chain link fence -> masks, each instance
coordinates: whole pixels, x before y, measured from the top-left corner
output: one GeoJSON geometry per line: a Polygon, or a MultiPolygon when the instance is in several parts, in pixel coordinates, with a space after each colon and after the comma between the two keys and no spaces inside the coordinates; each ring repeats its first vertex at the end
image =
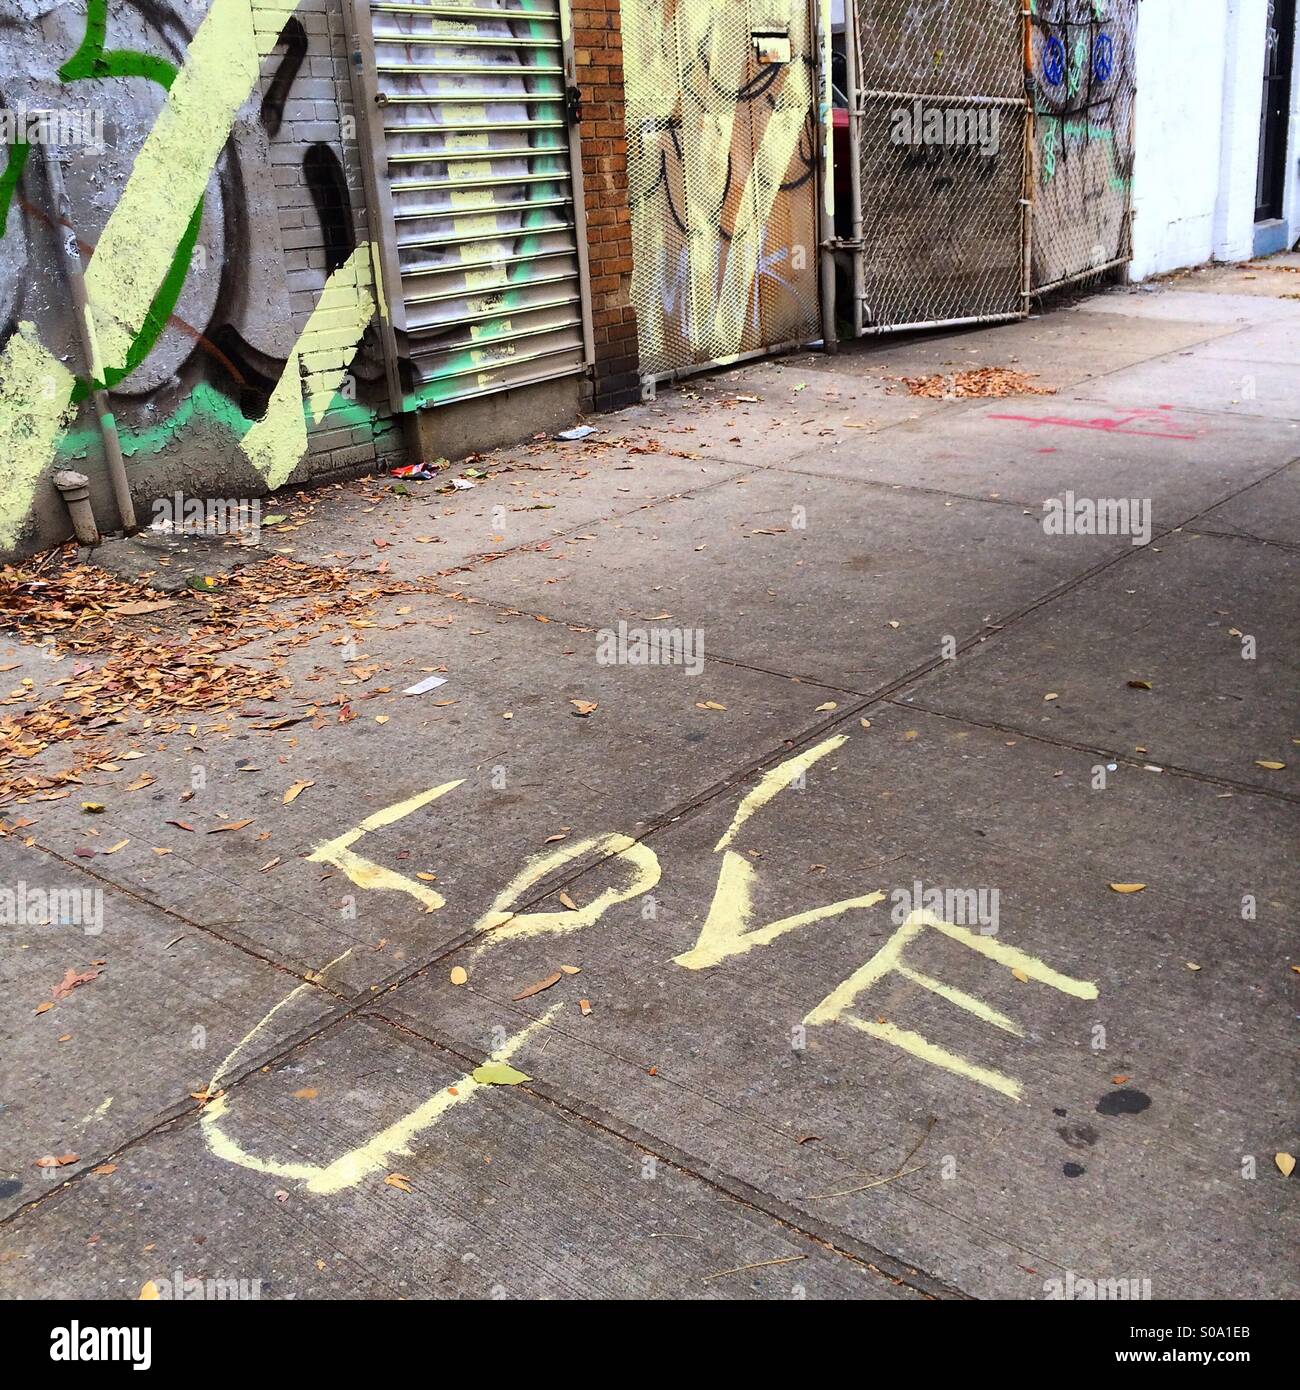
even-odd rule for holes
{"type": "Polygon", "coordinates": [[[856,82],[861,117],[858,123],[861,176],[862,260],[861,283],[866,333],[935,323],[1015,317],[1025,313],[1028,223],[1025,196],[1029,108],[1024,83],[1024,27],[1020,0],[855,0],[861,66],[856,82]]]}
{"type": "Polygon", "coordinates": [[[702,0],[621,0],[633,268],[632,299],[636,310],[641,370],[654,377],[731,359],[759,349],[819,338],[817,202],[819,143],[814,113],[815,69],[810,11],[806,0],[773,0],[765,5],[702,0]]]}
{"type": "Polygon", "coordinates": [[[1131,258],[1131,183],[1134,155],[1134,55],[1138,0],[1036,0],[1033,6],[1031,70],[1035,92],[1034,185],[1032,280],[1034,290],[1044,290],[1094,275],[1131,258]]]}

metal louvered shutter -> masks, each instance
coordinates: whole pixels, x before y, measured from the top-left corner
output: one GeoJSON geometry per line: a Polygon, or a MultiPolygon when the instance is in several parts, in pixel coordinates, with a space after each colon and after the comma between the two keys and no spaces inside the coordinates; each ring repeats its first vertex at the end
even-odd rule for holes
{"type": "Polygon", "coordinates": [[[370,167],[371,232],[379,243],[390,329],[386,334],[394,408],[409,411],[577,373],[592,359],[580,169],[565,94],[573,70],[567,0],[480,0],[476,3],[422,3],[418,0],[353,0],[352,35],[363,137],[370,167]]]}

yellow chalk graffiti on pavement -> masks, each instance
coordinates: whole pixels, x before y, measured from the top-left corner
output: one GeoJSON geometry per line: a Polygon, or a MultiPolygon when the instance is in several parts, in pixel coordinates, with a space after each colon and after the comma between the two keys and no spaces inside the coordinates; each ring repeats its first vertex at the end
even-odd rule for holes
{"type": "MultiPolygon", "coordinates": [[[[412,1154],[411,1144],[415,1137],[435,1125],[450,1109],[474,1098],[488,1084],[474,1079],[473,1068],[450,1085],[434,1093],[419,1106],[328,1164],[280,1161],[251,1154],[227,1134],[221,1124],[229,1112],[228,1096],[220,1095],[206,1105],[201,1116],[202,1133],[210,1150],[218,1157],[258,1173],[303,1182],[307,1191],[319,1195],[329,1195],[354,1186],[368,1175],[385,1170],[391,1157],[412,1154]]],[[[508,1062],[536,1032],[546,1026],[563,1005],[556,1005],[511,1037],[489,1057],[492,1062],[508,1062]]]]}
{"type": "Polygon", "coordinates": [[[1020,1037],[1023,1031],[1012,1020],[971,994],[940,982],[902,963],[902,951],[929,927],[1009,970],[1016,970],[1029,981],[1036,981],[1076,998],[1090,1000],[1098,998],[1097,985],[1061,974],[1033,956],[921,910],[913,912],[874,956],[845,980],[804,1018],[806,1027],[841,1022],[878,1039],[897,1046],[928,1063],[953,1072],[1017,1100],[1022,1096],[1019,1081],[977,1064],[889,1021],[864,1019],[851,1012],[859,997],[892,972],[991,1025],[1020,1037]]]}
{"type": "Polygon", "coordinates": [[[464,779],[459,779],[423,792],[373,814],[355,828],[317,848],[308,858],[309,863],[327,863],[341,870],[357,887],[405,892],[424,905],[426,912],[436,911],[446,904],[443,896],[425,884],[377,864],[354,853],[350,847],[365,834],[385,827],[411,814],[461,785],[464,779]]]}

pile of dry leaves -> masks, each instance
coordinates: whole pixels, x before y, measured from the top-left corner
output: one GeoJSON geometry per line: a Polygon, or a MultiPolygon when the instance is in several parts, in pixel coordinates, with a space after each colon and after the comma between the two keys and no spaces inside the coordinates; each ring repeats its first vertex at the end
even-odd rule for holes
{"type": "Polygon", "coordinates": [[[381,595],[432,587],[308,565],[280,556],[268,557],[211,582],[213,587],[166,596],[146,585],[76,562],[74,546],[30,562],[0,569],[0,625],[59,661],[53,681],[27,681],[0,698],[0,804],[77,780],[85,771],[114,756],[106,736],[144,723],[158,733],[248,704],[283,699],[290,683],[272,670],[222,658],[258,637],[292,630],[302,642],[340,620],[359,620],[381,595]],[[53,744],[79,741],[75,762],[53,773],[33,770],[31,761],[53,744]],[[65,674],[62,662],[74,657],[65,674]]]}
{"type": "Polygon", "coordinates": [[[1051,395],[1056,393],[1055,388],[1037,385],[1037,375],[1003,367],[986,367],[945,375],[911,378],[887,378],[902,385],[910,395],[932,399],[983,398],[997,399],[1020,395],[1051,395]]]}

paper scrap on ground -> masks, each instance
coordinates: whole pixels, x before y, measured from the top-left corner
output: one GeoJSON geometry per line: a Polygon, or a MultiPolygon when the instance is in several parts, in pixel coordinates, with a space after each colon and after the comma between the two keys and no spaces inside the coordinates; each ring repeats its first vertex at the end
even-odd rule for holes
{"type": "Polygon", "coordinates": [[[425,693],[447,683],[447,678],[433,675],[405,689],[403,693],[407,695],[417,695],[425,693]]]}

